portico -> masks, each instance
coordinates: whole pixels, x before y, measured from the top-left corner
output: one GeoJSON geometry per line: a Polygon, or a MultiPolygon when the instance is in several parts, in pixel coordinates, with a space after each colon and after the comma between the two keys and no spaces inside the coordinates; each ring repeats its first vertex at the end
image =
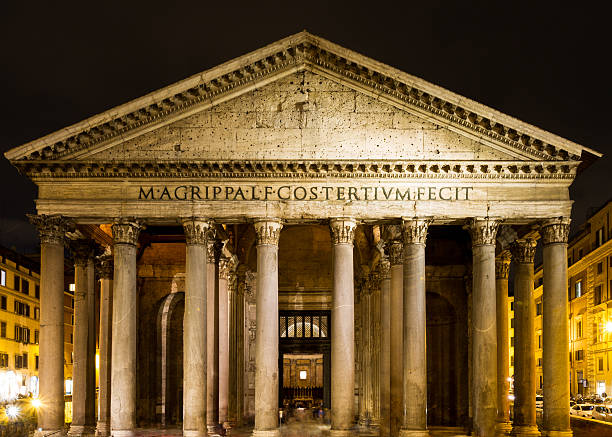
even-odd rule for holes
{"type": "MultiPolygon", "coordinates": [[[[6,153],[7,158],[38,185],[37,215],[32,219],[40,229],[42,246],[41,307],[41,344],[41,398],[53,408],[41,409],[39,436],[54,434],[61,428],[61,353],[42,346],[61,344],[63,333],[56,327],[64,238],[75,226],[80,237],[106,245],[114,260],[113,276],[102,275],[102,296],[112,291],[112,299],[102,301],[100,348],[111,354],[100,385],[100,402],[111,399],[98,418],[97,435],[130,436],[138,424],[178,422],[185,436],[203,436],[253,421],[255,436],[279,436],[279,311],[330,311],[331,362],[321,366],[330,376],[331,435],[354,436],[358,423],[385,436],[426,436],[437,426],[449,426],[457,432],[489,437],[511,429],[505,410],[507,356],[497,352],[504,335],[497,325],[508,277],[496,273],[496,258],[536,242],[540,231],[544,245],[544,399],[544,433],[569,436],[568,384],[567,357],[568,351],[564,267],[571,203],[568,190],[581,161],[599,155],[593,151],[314,36],[303,32],[6,153]]],[[[515,434],[533,432],[535,406],[525,400],[512,429],[515,434]]],[[[522,268],[515,288],[527,300],[533,267],[529,257],[515,257],[522,268]]],[[[529,399],[534,362],[523,358],[515,379],[529,399]]],[[[85,436],[93,400],[85,395],[83,427],[74,422],[71,434],[85,436]]],[[[75,377],[75,393],[89,393],[90,388],[75,377]]],[[[77,332],[86,332],[89,318],[77,319],[77,332]]],[[[525,357],[529,354],[529,337],[519,337],[525,357]]],[[[80,353],[91,360],[90,343],[80,353]]],[[[516,323],[528,323],[526,312],[516,323]]]]}

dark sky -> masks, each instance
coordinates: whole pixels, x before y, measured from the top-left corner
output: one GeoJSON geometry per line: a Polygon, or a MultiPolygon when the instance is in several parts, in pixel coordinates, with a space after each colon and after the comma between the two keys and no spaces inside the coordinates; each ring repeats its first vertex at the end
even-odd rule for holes
{"type": "MultiPolygon", "coordinates": [[[[582,223],[589,208],[597,207],[612,197],[612,152],[610,129],[610,25],[607,12],[586,3],[572,2],[580,7],[566,7],[557,2],[532,2],[535,6],[519,6],[519,2],[428,1],[424,2],[376,2],[358,3],[285,1],[276,3],[246,2],[165,2],[165,6],[153,6],[154,2],[82,2],[70,5],[66,2],[5,2],[0,18],[2,109],[0,136],[0,153],[282,38],[305,29],[327,39],[605,154],[579,177],[570,190],[575,203],[573,222],[582,223]]],[[[0,162],[0,244],[24,251],[35,251],[34,231],[25,220],[24,213],[34,211],[35,186],[22,177],[1,157],[0,162]]]]}

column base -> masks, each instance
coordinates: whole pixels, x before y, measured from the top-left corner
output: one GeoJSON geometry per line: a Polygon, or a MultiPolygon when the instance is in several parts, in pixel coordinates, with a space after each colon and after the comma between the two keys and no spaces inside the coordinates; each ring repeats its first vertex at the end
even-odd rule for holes
{"type": "Polygon", "coordinates": [[[540,437],[541,435],[540,431],[538,430],[537,426],[533,425],[532,426],[526,425],[518,425],[512,427],[511,436],[522,437],[540,437]]]}
{"type": "Polygon", "coordinates": [[[425,429],[426,430],[419,430],[407,429],[401,428],[399,432],[399,437],[429,437],[430,435],[429,431],[425,429]]]}
{"type": "Polygon", "coordinates": [[[563,431],[553,430],[549,431],[543,430],[541,434],[542,436],[547,437],[573,437],[573,433],[571,430],[563,431]]]}
{"type": "Polygon", "coordinates": [[[71,426],[67,434],[68,437],[95,437],[95,428],[91,426],[81,425],[71,425],[71,426]]]}
{"type": "Polygon", "coordinates": [[[207,437],[208,433],[206,431],[194,430],[183,430],[183,437],[207,437]]]}
{"type": "Polygon", "coordinates": [[[331,429],[330,432],[330,437],[353,437],[358,434],[356,431],[352,430],[345,430],[331,429]]]}
{"type": "Polygon", "coordinates": [[[134,430],[111,430],[111,436],[114,437],[135,437],[136,435],[134,430]]]}
{"type": "Polygon", "coordinates": [[[109,437],[111,434],[110,426],[108,422],[102,422],[98,421],[96,426],[95,435],[97,437],[109,437]]]}
{"type": "Polygon", "coordinates": [[[34,433],[34,437],[45,437],[49,436],[58,437],[63,437],[66,435],[63,428],[61,429],[50,430],[46,429],[42,429],[38,428],[40,429],[36,429],[34,433]]]}
{"type": "Polygon", "coordinates": [[[276,428],[278,429],[268,430],[253,430],[252,434],[252,437],[280,437],[281,433],[280,434],[280,429],[276,428]]]}
{"type": "Polygon", "coordinates": [[[512,423],[510,422],[498,422],[496,425],[496,435],[499,436],[510,436],[512,429],[512,423]]]}

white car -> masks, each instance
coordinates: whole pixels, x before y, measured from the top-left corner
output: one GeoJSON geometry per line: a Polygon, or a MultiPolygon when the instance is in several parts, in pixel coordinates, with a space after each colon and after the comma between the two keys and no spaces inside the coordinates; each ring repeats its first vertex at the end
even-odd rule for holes
{"type": "Polygon", "coordinates": [[[608,422],[612,421],[612,409],[604,405],[598,405],[596,406],[595,406],[592,412],[592,418],[595,419],[603,421],[608,421],[608,422]]]}
{"type": "Polygon", "coordinates": [[[581,417],[586,417],[590,418],[592,415],[592,411],[593,413],[594,406],[589,404],[577,404],[573,406],[572,406],[570,410],[570,414],[573,415],[581,417]]]}

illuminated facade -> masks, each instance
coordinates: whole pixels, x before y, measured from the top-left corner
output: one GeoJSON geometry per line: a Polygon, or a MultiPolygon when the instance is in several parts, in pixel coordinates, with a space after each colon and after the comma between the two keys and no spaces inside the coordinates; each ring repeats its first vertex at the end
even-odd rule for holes
{"type": "MultiPolygon", "coordinates": [[[[38,396],[38,391],[40,312],[40,265],[34,261],[7,248],[0,247],[0,402],[13,400],[19,396],[38,396]]],[[[64,378],[70,382],[72,373],[72,294],[66,290],[64,302],[65,341],[64,348],[64,378]]]]}
{"type": "MultiPolygon", "coordinates": [[[[330,408],[332,437],[352,436],[356,426],[380,430],[382,436],[425,436],[429,427],[452,427],[452,433],[490,437],[497,428],[531,436],[535,423],[535,380],[531,372],[531,307],[515,306],[515,390],[516,399],[530,400],[510,424],[507,405],[507,364],[506,330],[508,269],[497,270],[496,254],[508,266],[504,253],[511,250],[518,269],[522,303],[533,300],[534,227],[541,232],[550,316],[542,327],[551,359],[542,366],[548,381],[545,430],[569,432],[569,367],[566,323],[566,250],[572,201],[568,190],[581,165],[600,154],[306,32],[302,32],[8,152],[4,155],[38,186],[37,215],[30,217],[40,233],[43,271],[41,312],[53,325],[59,322],[53,306],[62,299],[64,243],[68,242],[75,257],[75,354],[72,434],[131,436],[137,423],[156,427],[182,422],[183,436],[198,436],[251,421],[255,437],[279,436],[279,407],[297,400],[330,408]],[[284,368],[289,382],[299,366],[308,379],[308,364],[319,380],[282,391],[284,368]],[[98,316],[100,337],[99,416],[95,420],[95,340],[98,316]],[[100,313],[95,304],[95,270],[100,271],[100,313]]],[[[64,421],[59,388],[63,380],[40,381],[49,406],[39,417],[39,436],[57,433],[64,421]]],[[[44,329],[40,349],[45,371],[56,375],[61,364],[61,330],[44,329]]]]}

